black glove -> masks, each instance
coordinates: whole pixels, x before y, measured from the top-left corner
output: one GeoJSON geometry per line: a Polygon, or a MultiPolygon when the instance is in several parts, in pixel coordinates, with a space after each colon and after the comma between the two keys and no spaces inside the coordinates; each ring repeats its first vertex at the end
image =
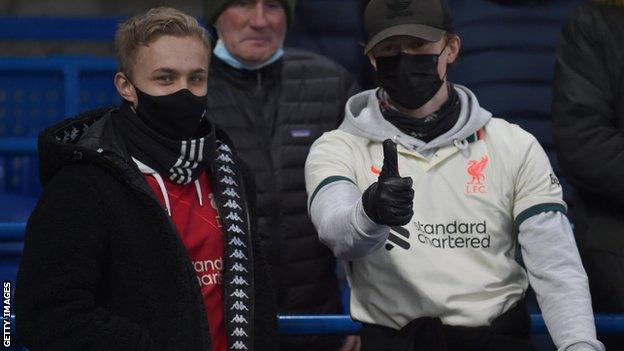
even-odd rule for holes
{"type": "Polygon", "coordinates": [[[383,149],[384,157],[383,166],[377,181],[367,188],[362,195],[362,203],[365,212],[372,221],[378,224],[390,226],[399,226],[406,225],[411,219],[413,215],[413,205],[414,191],[412,188],[412,181],[411,177],[400,177],[398,170],[398,160],[396,144],[392,140],[388,139],[383,142],[383,149]]]}

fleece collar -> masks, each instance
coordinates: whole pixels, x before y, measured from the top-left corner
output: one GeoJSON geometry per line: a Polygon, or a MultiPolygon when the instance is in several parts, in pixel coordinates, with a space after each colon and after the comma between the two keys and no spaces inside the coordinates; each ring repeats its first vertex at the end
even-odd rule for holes
{"type": "Polygon", "coordinates": [[[219,39],[213,51],[214,55],[226,63],[233,68],[254,71],[269,65],[275,62],[280,59],[284,56],[284,50],[282,46],[266,61],[262,63],[255,65],[250,65],[243,62],[238,59],[231,54],[227,49],[225,45],[221,39],[219,39]]]}

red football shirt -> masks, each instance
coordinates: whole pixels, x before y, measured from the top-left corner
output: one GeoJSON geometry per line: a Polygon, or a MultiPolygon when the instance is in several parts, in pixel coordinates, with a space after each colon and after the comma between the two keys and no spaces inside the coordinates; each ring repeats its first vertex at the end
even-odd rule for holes
{"type": "MultiPolygon", "coordinates": [[[[203,207],[200,203],[194,182],[185,185],[174,184],[163,176],[163,180],[170,203],[171,217],[187,251],[190,260],[196,272],[198,282],[200,286],[208,319],[213,351],[226,351],[226,340],[224,320],[222,274],[223,270],[223,233],[214,201],[211,184],[206,172],[203,172],[198,179],[200,184],[203,204],[203,207]]],[[[163,194],[155,178],[150,175],[145,175],[145,179],[160,199],[164,208],[165,206],[163,194]]]]}

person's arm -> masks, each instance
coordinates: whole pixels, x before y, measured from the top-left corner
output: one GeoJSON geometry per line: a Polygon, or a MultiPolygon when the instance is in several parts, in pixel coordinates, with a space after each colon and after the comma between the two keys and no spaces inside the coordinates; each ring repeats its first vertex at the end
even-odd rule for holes
{"type": "Polygon", "coordinates": [[[515,183],[513,213],[515,225],[518,230],[518,239],[531,285],[534,289],[547,326],[555,343],[560,351],[583,350],[604,350],[603,346],[597,341],[587,277],[580,260],[568,219],[565,214],[567,210],[566,205],[562,198],[562,189],[554,174],[547,157],[537,140],[528,133],[517,131],[512,158],[518,161],[515,166],[515,183]]]}
{"type": "MultiPolygon", "coordinates": [[[[15,306],[17,332],[20,340],[29,350],[66,350],[70,349],[109,350],[145,350],[152,347],[149,334],[145,328],[117,315],[98,304],[98,296],[105,294],[103,282],[109,262],[108,257],[108,231],[112,230],[104,205],[98,201],[99,195],[89,182],[89,176],[66,169],[58,174],[45,188],[37,206],[30,218],[27,226],[23,253],[17,279],[15,306]]],[[[80,167],[72,167],[74,171],[80,167]]]]}
{"type": "Polygon", "coordinates": [[[398,170],[398,155],[395,143],[388,139],[383,144],[383,166],[378,179],[362,193],[355,184],[351,161],[355,156],[345,143],[339,140],[328,140],[321,138],[313,146],[306,163],[306,181],[309,195],[309,208],[312,221],[316,228],[321,241],[331,249],[338,258],[348,260],[359,258],[364,256],[380,247],[388,237],[390,227],[408,224],[413,214],[412,206],[414,194],[411,177],[400,177],[398,170]]]}
{"type": "Polygon", "coordinates": [[[612,83],[617,72],[608,72],[606,56],[612,51],[607,46],[601,33],[600,22],[592,20],[596,15],[586,6],[578,10],[570,21],[565,25],[558,45],[553,102],[553,129],[559,162],[566,178],[575,187],[624,205],[624,143],[624,135],[618,127],[616,120],[621,119],[615,116],[614,105],[614,93],[612,83]]]}
{"type": "Polygon", "coordinates": [[[310,206],[310,216],[317,230],[320,240],[331,249],[337,258],[345,260],[351,260],[363,257],[381,247],[388,238],[390,227],[374,223],[365,213],[362,204],[362,192],[350,181],[343,180],[331,183],[319,190],[310,206]]]}
{"type": "Polygon", "coordinates": [[[551,336],[560,351],[575,351],[579,350],[596,351],[604,351],[604,346],[597,340],[591,301],[587,277],[579,256],[569,221],[563,213],[559,212],[548,211],[537,214],[525,220],[520,224],[518,240],[521,247],[523,258],[529,277],[530,284],[535,291],[542,314],[551,336]]]}

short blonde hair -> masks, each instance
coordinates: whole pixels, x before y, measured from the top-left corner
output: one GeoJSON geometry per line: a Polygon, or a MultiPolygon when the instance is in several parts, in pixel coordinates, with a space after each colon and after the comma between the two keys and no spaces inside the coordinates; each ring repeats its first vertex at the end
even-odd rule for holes
{"type": "Polygon", "coordinates": [[[132,17],[120,24],[116,32],[115,39],[115,46],[118,66],[117,70],[128,74],[135,63],[137,52],[140,46],[146,46],[163,36],[167,35],[179,37],[195,36],[201,40],[209,52],[211,51],[211,39],[206,29],[201,26],[195,18],[176,9],[167,7],[158,7],[151,9],[144,13],[132,17]]]}

